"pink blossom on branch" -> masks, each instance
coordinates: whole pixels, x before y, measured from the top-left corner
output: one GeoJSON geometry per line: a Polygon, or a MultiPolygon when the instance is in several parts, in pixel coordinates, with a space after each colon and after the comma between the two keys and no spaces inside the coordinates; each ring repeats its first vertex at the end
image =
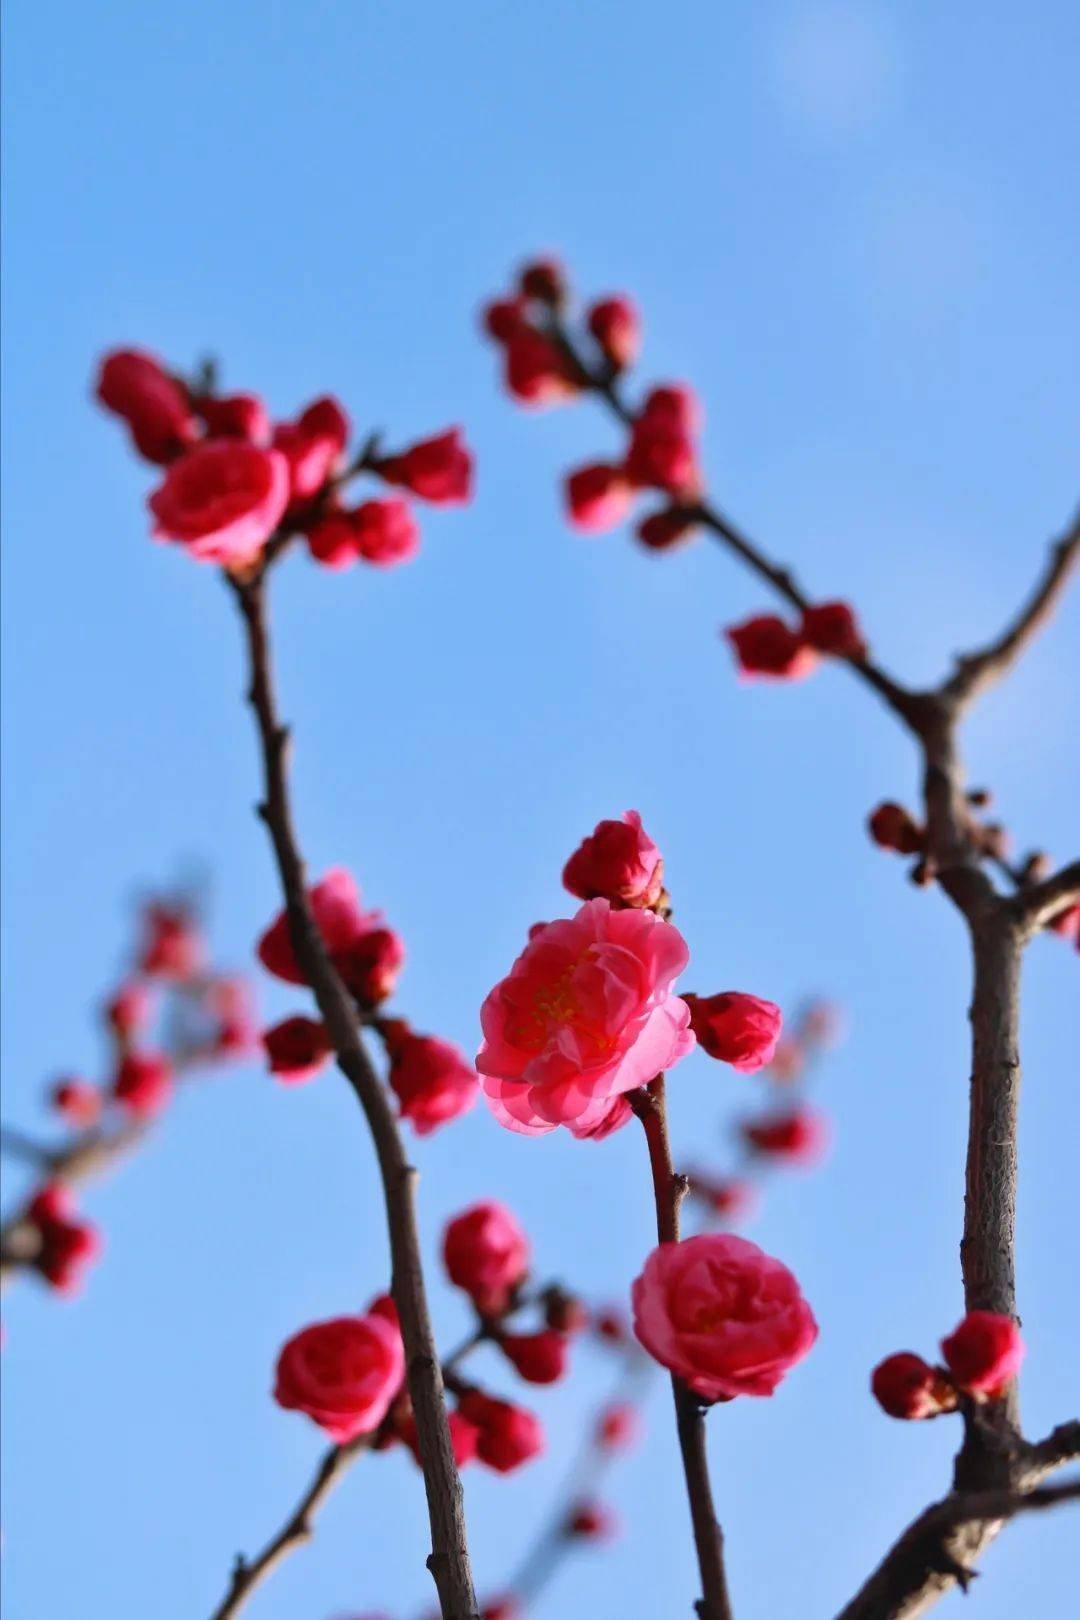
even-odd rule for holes
{"type": "Polygon", "coordinates": [[[770,1063],[775,1053],[782,1025],[781,1010],[775,1003],[749,994],[730,991],[704,997],[688,994],[683,997],[690,1010],[691,1025],[701,1048],[711,1057],[726,1062],[740,1073],[754,1073],[770,1063]]]}
{"type": "Polygon", "coordinates": [[[161,486],[148,499],[155,522],[153,538],[180,544],[197,560],[235,568],[253,564],[283,516],[290,497],[290,476],[287,461],[277,450],[264,450],[237,439],[203,441],[171,464],[161,486]]]}
{"type": "Polygon", "coordinates": [[[508,976],[490,992],[480,1014],[485,1040],[477,1059],[482,1088],[496,1118],[509,1129],[536,1135],[566,1123],[587,1131],[606,1115],[614,1098],[639,1087],[684,1056],[694,1046],[687,1007],[671,990],[689,957],[685,943],[676,929],[648,911],[613,908],[605,898],[588,901],[572,919],[547,924],[534,934],[508,976]]]}
{"type": "MultiPolygon", "coordinates": [[[[308,891],[314,920],[333,963],[349,989],[364,1003],[373,1006],[391,994],[404,961],[404,947],[398,935],[385,926],[380,912],[363,912],[357,887],[350,874],[343,868],[333,868],[308,891]]],[[[290,984],[306,984],[291,944],[287,916],[283,910],[264,933],[257,944],[257,956],[270,973],[290,984]]]]}
{"type": "Polygon", "coordinates": [[[473,461],[460,428],[455,427],[441,434],[418,442],[399,454],[379,460],[376,469],[385,481],[407,489],[420,498],[434,504],[463,504],[471,498],[473,479],[473,461]]]}
{"type": "Polygon", "coordinates": [[[541,1454],[545,1445],[544,1431],[537,1417],[527,1409],[491,1397],[478,1390],[469,1390],[459,1401],[459,1410],[477,1429],[477,1457],[499,1473],[509,1473],[541,1454]]]}
{"type": "Polygon", "coordinates": [[[889,1356],[875,1367],[871,1379],[871,1391],[886,1415],[903,1420],[924,1420],[955,1409],[957,1404],[956,1390],[942,1372],[911,1352],[898,1352],[889,1356]]]}
{"type": "Polygon", "coordinates": [[[120,1062],[113,1085],[113,1099],[134,1118],[148,1119],[160,1113],[170,1100],[173,1089],[173,1072],[169,1060],[161,1054],[153,1052],[129,1052],[120,1062]]]}
{"type": "Polygon", "coordinates": [[[328,1063],[333,1048],[322,1023],[305,1016],[297,1015],[285,1019],[263,1033],[262,1039],[271,1072],[280,1083],[299,1084],[315,1078],[328,1063]]]}
{"type": "Polygon", "coordinates": [[[831,1137],[826,1117],[803,1107],[782,1114],[770,1116],[757,1121],[745,1121],[740,1128],[744,1141],[757,1154],[777,1161],[809,1166],[819,1162],[826,1152],[831,1137]]]}
{"type": "Polygon", "coordinates": [[[513,1295],[528,1273],[530,1257],[529,1240],[511,1211],[495,1200],[484,1200],[473,1205],[447,1223],[443,1241],[443,1260],[450,1280],[469,1294],[479,1311],[488,1316],[498,1316],[505,1312],[513,1295]]]}
{"type": "Polygon", "coordinates": [[[34,1262],[36,1269],[57,1292],[70,1295],[78,1289],[85,1270],[100,1256],[102,1241],[95,1226],[77,1219],[72,1198],[67,1188],[55,1182],[42,1187],[27,1206],[27,1220],[38,1229],[40,1247],[34,1262]]]}
{"type": "Polygon", "coordinates": [[[568,892],[583,900],[606,899],[614,906],[654,908],[663,894],[663,861],[659,849],[645,831],[638,811],[629,810],[618,820],[602,820],[567,861],[563,871],[563,883],[568,892]]]}
{"type": "Polygon", "coordinates": [[[106,355],[101,365],[96,386],[97,397],[104,406],[126,422],[136,447],[145,458],[156,463],[166,464],[196,440],[198,435],[196,422],[185,390],[154,356],[139,349],[115,350],[106,355]]]}
{"type": "Polygon", "coordinates": [[[941,1341],[941,1349],[947,1366],[959,1386],[972,1395],[995,1399],[1016,1375],[1024,1358],[1026,1348],[1016,1323],[1011,1317],[995,1312],[976,1310],[968,1313],[953,1332],[941,1341]]]}
{"type": "Polygon", "coordinates": [[[389,1084],[398,1100],[400,1117],[410,1121],[419,1136],[426,1135],[472,1108],[479,1097],[479,1082],[475,1071],[456,1047],[441,1038],[414,1033],[402,1020],[384,1020],[380,1029],[390,1057],[389,1084]]]}
{"type": "Polygon", "coordinates": [[[404,1356],[400,1332],[379,1315],[361,1317],[345,1317],[312,1324],[288,1340],[280,1352],[276,1369],[274,1400],[284,1408],[303,1412],[340,1445],[379,1426],[404,1378],[404,1356]]]}
{"type": "Polygon", "coordinates": [[[818,1335],[818,1327],[791,1271],[755,1245],[729,1233],[706,1233],[674,1243],[663,1243],[653,1250],[632,1289],[635,1334],[648,1352],[704,1399],[714,1401],[741,1395],[770,1396],[787,1372],[808,1354],[818,1335]]]}

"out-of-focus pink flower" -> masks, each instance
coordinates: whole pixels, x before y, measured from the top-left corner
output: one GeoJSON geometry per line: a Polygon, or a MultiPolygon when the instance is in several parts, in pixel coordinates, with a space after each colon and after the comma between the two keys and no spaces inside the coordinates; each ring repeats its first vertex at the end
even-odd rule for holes
{"type": "Polygon", "coordinates": [[[622,1402],[609,1405],[600,1415],[596,1431],[597,1443],[603,1450],[614,1451],[626,1450],[636,1442],[641,1432],[641,1417],[638,1408],[629,1403],[622,1402]]]}
{"type": "Polygon", "coordinates": [[[770,1396],[787,1372],[809,1352],[818,1336],[817,1324],[792,1272],[749,1241],[728,1233],[706,1233],[675,1243],[663,1243],[653,1250],[632,1289],[635,1334],[650,1354],[706,1400],[728,1399],[738,1395],[770,1396]]]}
{"type": "Polygon", "coordinates": [[[152,997],[148,986],[135,979],[120,986],[111,998],[106,1002],[104,1010],[107,1023],[117,1036],[126,1039],[139,1031],[147,1022],[152,1008],[152,997]]]}
{"type": "Polygon", "coordinates": [[[520,293],[526,298],[557,308],[566,300],[569,290],[565,269],[559,260],[549,255],[528,262],[522,269],[519,276],[520,293]]]}
{"type": "Polygon", "coordinates": [[[162,1054],[151,1052],[129,1052],[122,1059],[117,1070],[112,1093],[114,1100],[135,1118],[150,1118],[160,1113],[170,1100],[173,1089],[173,1076],[171,1064],[162,1054]]]}
{"type": "Polygon", "coordinates": [[[72,1077],[60,1080],[53,1086],[50,1099],[53,1108],[67,1124],[76,1129],[86,1129],[94,1125],[100,1117],[104,1101],[102,1093],[98,1087],[84,1080],[72,1077]]]}
{"type": "Polygon", "coordinates": [[[500,1123],[526,1134],[540,1134],[562,1123],[590,1130],[607,1112],[612,1098],[638,1088],[683,1057],[694,1045],[687,1007],[671,990],[689,957],[685,943],[676,929],[647,910],[614,909],[606,899],[586,901],[574,918],[549,924],[533,937],[507,977],[488,996],[480,1013],[485,1040],[477,1061],[486,1098],[500,1123]]]}
{"type": "Polygon", "coordinates": [[[728,629],[724,632],[735,653],[740,674],[744,676],[781,680],[797,680],[809,674],[816,665],[819,656],[795,631],[776,615],[766,614],[753,617],[728,629]]]}
{"type": "Polygon", "coordinates": [[[613,1539],[619,1533],[619,1521],[611,1509],[594,1499],[579,1503],[571,1509],[566,1521],[566,1533],[575,1538],[592,1541],[605,1541],[613,1539]]]}
{"type": "Polygon", "coordinates": [[[140,971],[150,976],[173,981],[189,980],[200,971],[205,960],[205,946],[194,919],[184,906],[154,901],[146,908],[143,919],[144,937],[139,959],[140,971]]]}
{"type": "Polygon", "coordinates": [[[691,511],[677,506],[661,509],[646,516],[640,523],[636,531],[638,540],[649,550],[662,551],[673,548],[693,536],[696,531],[696,521],[691,511]]]}
{"type": "Polygon", "coordinates": [[[403,452],[380,462],[377,470],[387,482],[406,488],[420,498],[434,504],[464,504],[471,498],[473,477],[473,461],[460,428],[456,427],[443,433],[418,442],[403,452]]]}
{"type": "MultiPolygon", "coordinates": [[[[356,883],[344,868],[333,868],[307,892],[313,917],[331,959],[350,991],[372,1006],[390,994],[404,960],[404,947],[399,937],[384,925],[380,912],[363,912],[356,883]]],[[[256,950],[260,960],[273,975],[293,984],[307,983],[292,948],[287,917],[283,910],[261,937],[256,950]]]]}
{"type": "Polygon", "coordinates": [[[96,389],[97,398],[105,407],[125,420],[137,449],[148,460],[161,464],[167,463],[197,439],[197,427],[186,392],[154,356],[138,349],[115,350],[105,356],[99,372],[96,389]]]}
{"type": "Polygon", "coordinates": [[[398,1099],[401,1117],[410,1120],[418,1135],[426,1135],[472,1108],[480,1095],[478,1077],[456,1046],[437,1037],[416,1034],[400,1021],[387,1020],[382,1029],[390,1057],[389,1084],[398,1099]]]}
{"type": "Polygon", "coordinates": [[[758,1154],[779,1161],[810,1166],[820,1161],[828,1147],[830,1135],[828,1121],[822,1114],[800,1108],[779,1116],[770,1116],[759,1121],[747,1121],[742,1124],[741,1132],[746,1143],[758,1154]]]}
{"type": "Polygon", "coordinates": [[[645,831],[638,811],[629,810],[618,820],[602,820],[570,857],[563,870],[563,885],[570,893],[584,900],[604,898],[614,906],[653,908],[663,894],[663,862],[659,849],[645,831]]]}
{"type": "Polygon", "coordinates": [[[510,333],[505,343],[505,380],[507,391],[521,404],[537,408],[559,404],[575,396],[580,390],[580,382],[568,358],[545,336],[530,326],[524,324],[510,333]]]}
{"type": "Polygon", "coordinates": [[[263,1033],[262,1040],[267,1056],[271,1073],[282,1083],[297,1084],[309,1081],[316,1077],[326,1065],[333,1050],[323,1023],[301,1015],[295,1015],[287,1018],[263,1033]]]}
{"type": "Polygon", "coordinates": [[[548,1329],[528,1334],[501,1334],[497,1343],[522,1379],[530,1383],[547,1384],[557,1382],[567,1371],[569,1349],[567,1335],[548,1329]]]}
{"type": "Polygon", "coordinates": [[[38,1230],[40,1246],[34,1261],[36,1269],[54,1289],[63,1294],[72,1294],[78,1289],[86,1269],[99,1257],[102,1247],[100,1235],[94,1226],[77,1218],[70,1192],[62,1184],[52,1183],[42,1187],[27,1206],[27,1218],[38,1230]]]}
{"type": "Polygon", "coordinates": [[[782,1019],[781,1010],[775,1003],[746,993],[728,991],[705,997],[686,995],[684,999],[690,1010],[691,1024],[700,1046],[710,1057],[726,1062],[740,1073],[755,1073],[772,1060],[780,1034],[782,1019]]]}
{"type": "Polygon", "coordinates": [[[587,531],[597,532],[609,529],[623,520],[629,510],[631,502],[631,488],[621,467],[596,462],[582,467],[567,475],[565,483],[565,495],[567,514],[572,525],[587,531]]]}
{"type": "Polygon", "coordinates": [[[527,1275],[530,1256],[529,1240],[510,1210],[495,1200],[484,1200],[471,1206],[446,1224],[443,1242],[443,1259],[450,1280],[469,1294],[480,1312],[494,1317],[505,1311],[514,1292],[527,1275]]]}
{"type": "Polygon", "coordinates": [[[541,1454],[545,1444],[543,1428],[538,1418],[527,1409],[491,1397],[478,1390],[469,1390],[459,1401],[459,1410],[477,1429],[477,1457],[499,1473],[509,1473],[541,1454]]]}
{"type": "Polygon", "coordinates": [[[233,438],[203,441],[170,464],[164,481],[148,500],[155,522],[153,538],[182,544],[193,558],[234,568],[253,563],[282,518],[289,498],[289,469],[285,459],[277,450],[266,450],[233,438]]]}
{"type": "Polygon", "coordinates": [[[588,311],[587,324],[592,335],[612,368],[620,370],[632,364],[637,358],[641,342],[641,323],[638,311],[632,300],[624,295],[615,295],[595,302],[588,311]]]}
{"type": "Polygon", "coordinates": [[[829,656],[862,658],[866,656],[867,646],[853,609],[845,602],[835,601],[809,607],[803,612],[801,628],[802,638],[819,652],[829,656]]]}
{"type": "Polygon", "coordinates": [[[214,438],[239,438],[260,446],[268,445],[271,434],[271,422],[263,401],[254,393],[238,393],[227,396],[206,396],[197,401],[198,411],[206,426],[208,436],[214,438]]]}

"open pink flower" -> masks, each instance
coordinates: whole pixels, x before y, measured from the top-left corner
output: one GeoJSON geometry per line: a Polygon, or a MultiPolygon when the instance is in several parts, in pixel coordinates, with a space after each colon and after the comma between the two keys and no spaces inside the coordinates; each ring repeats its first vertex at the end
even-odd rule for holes
{"type": "MultiPolygon", "coordinates": [[[[359,891],[351,875],[343,868],[332,868],[307,893],[314,921],[331,960],[349,989],[361,1000],[374,1005],[391,993],[404,960],[404,947],[399,937],[384,924],[381,912],[363,912],[359,891]]],[[[281,912],[259,940],[256,952],[269,972],[288,983],[303,984],[307,982],[294,953],[286,914],[281,912]]]]}
{"type": "Polygon", "coordinates": [[[180,543],[195,559],[229,566],[248,564],[256,558],[283,515],[289,496],[289,471],[284,457],[275,450],[266,450],[237,439],[206,440],[172,462],[162,484],[148,499],[155,522],[153,538],[180,543]]]}
{"type": "Polygon", "coordinates": [[[608,1114],[612,1098],[638,1088],[682,1057],[694,1046],[687,1008],[671,987],[689,959],[686,944],[676,929],[646,910],[615,910],[605,898],[587,901],[573,918],[538,927],[508,976],[490,992],[480,1014],[485,1039],[476,1063],[489,1105],[502,1125],[525,1134],[541,1134],[560,1124],[576,1125],[582,1133],[608,1114]]]}
{"type": "Polygon", "coordinates": [[[650,1354],[706,1400],[730,1399],[738,1395],[770,1396],[787,1372],[810,1351],[818,1335],[817,1324],[792,1272],[752,1243],[729,1233],[706,1233],[675,1243],[663,1243],[653,1250],[633,1286],[634,1328],[639,1340],[650,1354]]]}
{"type": "Polygon", "coordinates": [[[401,1385],[404,1374],[404,1356],[400,1332],[380,1315],[348,1317],[315,1323],[290,1338],[283,1347],[277,1361],[274,1398],[284,1408],[302,1411],[340,1445],[378,1426],[401,1385]]]}

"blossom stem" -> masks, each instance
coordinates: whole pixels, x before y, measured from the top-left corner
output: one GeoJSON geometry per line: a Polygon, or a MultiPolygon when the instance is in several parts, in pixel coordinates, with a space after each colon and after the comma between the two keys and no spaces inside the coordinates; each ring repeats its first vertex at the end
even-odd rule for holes
{"type": "MultiPolygon", "coordinates": [[[[716,1515],[708,1470],[703,1411],[692,1392],[673,1374],[671,1380],[678,1435],[703,1594],[695,1607],[700,1620],[733,1620],[723,1556],[723,1534],[716,1515]]],[[[657,1237],[660,1242],[678,1242],[680,1229],[680,1208],[689,1186],[688,1179],[674,1171],[667,1128],[665,1082],[661,1073],[643,1090],[629,1094],[628,1100],[644,1129],[648,1149],[656,1212],[657,1237]]]]}
{"type": "Polygon", "coordinates": [[[274,687],[266,607],[266,572],[245,581],[225,576],[236,598],[244,626],[250,670],[249,698],[260,739],[264,781],[264,801],[258,810],[270,834],[284,896],[293,949],[311,987],[341,1068],[356,1094],[370,1127],[382,1180],[392,1263],[392,1292],[401,1323],[408,1381],[427,1496],[432,1544],[428,1565],[437,1586],[443,1620],[476,1620],[477,1608],[469,1559],[461,1486],[450,1437],[443,1383],[426,1297],[415,1209],[416,1170],[409,1164],[389,1099],[363,1043],[355,1004],[329,959],[309,906],[305,868],[293,822],[286,767],[289,732],[280,719],[274,687]]]}

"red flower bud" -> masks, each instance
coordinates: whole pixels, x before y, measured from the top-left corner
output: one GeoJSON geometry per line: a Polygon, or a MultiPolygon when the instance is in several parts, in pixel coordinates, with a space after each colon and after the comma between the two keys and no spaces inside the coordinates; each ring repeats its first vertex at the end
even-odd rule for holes
{"type": "Polygon", "coordinates": [[[547,1326],[560,1334],[573,1334],[583,1331],[588,1325],[588,1313],[582,1301],[558,1286],[551,1286],[544,1295],[544,1319],[547,1326]]]}
{"type": "Polygon", "coordinates": [[[704,997],[684,993],[683,999],[691,1011],[691,1025],[701,1047],[709,1056],[727,1063],[741,1073],[755,1073],[773,1059],[780,1033],[782,1021],[781,1009],[772,1002],[747,994],[731,991],[704,997]]]}
{"type": "Polygon", "coordinates": [[[103,1105],[103,1095],[97,1087],[81,1079],[73,1078],[58,1081],[53,1087],[50,1100],[55,1111],[74,1129],[85,1129],[94,1125],[100,1117],[103,1105]]]}
{"type": "Polygon", "coordinates": [[[104,1010],[106,1020],[116,1035],[125,1038],[137,1032],[146,1022],[151,1008],[151,994],[146,986],[135,980],[120,987],[106,1004],[104,1010]]]}
{"type": "Polygon", "coordinates": [[[100,1255],[102,1244],[96,1228],[75,1218],[72,1200],[67,1188],[59,1184],[47,1184],[39,1190],[28,1206],[27,1219],[38,1228],[40,1246],[33,1265],[49,1284],[60,1293],[71,1294],[79,1287],[85,1269],[100,1255]]]}
{"type": "Polygon", "coordinates": [[[624,295],[617,295],[597,302],[590,308],[587,318],[588,327],[607,360],[614,369],[620,370],[632,364],[638,355],[641,339],[641,326],[639,314],[633,302],[624,295]]]}
{"type": "Polygon", "coordinates": [[[831,656],[862,658],[868,649],[852,608],[844,602],[836,601],[809,607],[804,611],[802,619],[802,635],[804,640],[818,651],[831,656]]]}
{"type": "Polygon", "coordinates": [[[658,848],[645,831],[639,813],[631,809],[619,820],[602,820],[570,857],[563,870],[563,883],[568,892],[584,900],[602,898],[619,907],[653,908],[663,892],[663,861],[658,848]]]}
{"type": "Polygon", "coordinates": [[[608,1407],[602,1412],[598,1421],[596,1435],[597,1443],[603,1450],[620,1451],[627,1449],[635,1443],[639,1436],[641,1428],[641,1421],[638,1409],[629,1403],[616,1403],[608,1407]]]}
{"type": "Polygon", "coordinates": [[[264,404],[258,396],[250,393],[239,393],[229,396],[201,398],[197,403],[199,413],[205,423],[208,436],[242,439],[258,445],[268,445],[271,435],[271,423],[264,404]]]}
{"type": "Polygon", "coordinates": [[[996,1398],[1017,1373],[1024,1357],[1026,1348],[1014,1320],[1007,1315],[986,1311],[972,1311],[966,1315],[951,1335],[941,1341],[941,1348],[946,1363],[958,1385],[970,1394],[996,1398]]]}
{"type": "Polygon", "coordinates": [[[801,679],[816,666],[817,654],[803,642],[800,636],[777,616],[767,614],[753,617],[735,626],[730,627],[724,632],[735,653],[739,671],[744,676],[786,680],[801,679]]]}
{"type": "Polygon", "coordinates": [[[297,1084],[312,1080],[325,1066],[333,1049],[323,1023],[302,1015],[295,1015],[266,1030],[261,1037],[268,1058],[270,1071],[283,1084],[297,1084]]]}
{"type": "Polygon", "coordinates": [[[545,257],[531,262],[524,266],[520,274],[519,283],[522,296],[556,307],[560,306],[566,298],[568,290],[564,269],[555,258],[545,257]]]}
{"type": "Polygon", "coordinates": [[[493,300],[485,306],[482,312],[482,322],[484,329],[496,342],[506,344],[526,322],[527,302],[523,297],[512,297],[493,300]]]}
{"type": "Polygon", "coordinates": [[[499,1473],[509,1473],[542,1453],[545,1444],[543,1428],[536,1416],[524,1408],[490,1397],[478,1390],[471,1390],[462,1397],[458,1408],[477,1429],[477,1457],[499,1473]]]}
{"type": "Polygon", "coordinates": [[[508,392],[522,404],[538,407],[553,405],[564,401],[580,391],[580,381],[569,359],[545,336],[531,327],[523,325],[510,334],[505,347],[505,380],[508,392]]]}
{"type": "Polygon", "coordinates": [[[566,1533],[572,1537],[594,1541],[611,1540],[618,1532],[618,1522],[610,1509],[598,1502],[582,1502],[572,1510],[566,1522],[566,1533]]]}
{"type": "Polygon", "coordinates": [[[878,805],[868,819],[868,829],[873,840],[881,847],[905,855],[915,854],[922,851],[925,836],[923,830],[903,807],[895,803],[887,801],[878,805]]]}
{"type": "Polygon", "coordinates": [[[956,1407],[956,1391],[939,1370],[927,1364],[921,1357],[909,1352],[900,1352],[889,1356],[874,1369],[871,1379],[872,1393],[884,1411],[894,1418],[908,1420],[931,1418],[956,1407]]]}
{"type": "Polygon", "coordinates": [[[631,505],[631,490],[622,468],[598,462],[581,467],[567,476],[565,484],[566,507],[569,520],[573,525],[587,531],[598,532],[616,526],[626,515],[631,505]]]}
{"type": "Polygon", "coordinates": [[[144,918],[144,939],[139,962],[140,971],[149,975],[173,981],[189,980],[200,971],[205,960],[205,947],[193,918],[183,907],[154,902],[147,908],[144,918]]]}
{"type": "Polygon", "coordinates": [[[675,496],[690,497],[699,493],[701,483],[694,442],[684,430],[670,426],[664,419],[645,414],[632,427],[630,444],[625,464],[626,477],[636,486],[656,488],[675,496]]]}
{"type": "Polygon", "coordinates": [[[668,384],[654,388],[646,398],[641,416],[658,427],[662,426],[690,437],[699,433],[703,423],[703,415],[700,403],[692,389],[686,384],[668,384]]]}
{"type": "Polygon", "coordinates": [[[403,452],[380,462],[377,471],[385,481],[408,489],[418,497],[433,504],[445,505],[466,503],[472,494],[473,462],[460,428],[454,427],[441,434],[417,442],[403,452]]]}
{"type": "Polygon", "coordinates": [[[528,1240],[512,1213],[497,1201],[487,1200],[475,1204],[450,1221],[444,1232],[443,1259],[450,1280],[469,1294],[481,1311],[488,1315],[497,1315],[504,1311],[513,1292],[524,1279],[528,1271],[530,1248],[528,1240]]]}
{"type": "Polygon", "coordinates": [[[827,1148],[829,1136],[828,1124],[824,1116],[805,1110],[797,1110],[780,1117],[770,1117],[758,1122],[744,1122],[741,1128],[742,1134],[748,1145],[763,1156],[793,1164],[810,1165],[819,1161],[827,1148]]]}
{"type": "Polygon", "coordinates": [[[694,517],[688,512],[678,507],[670,507],[661,509],[645,517],[638,526],[636,533],[638,539],[648,550],[657,551],[671,549],[694,534],[696,526],[694,517]]]}
{"type": "Polygon", "coordinates": [[[302,1411],[339,1444],[377,1428],[401,1386],[404,1375],[404,1355],[399,1331],[380,1316],[338,1318],[313,1324],[286,1341],[277,1361],[274,1400],[285,1409],[302,1411]]]}
{"type": "Polygon", "coordinates": [[[479,1082],[476,1073],[455,1046],[438,1038],[405,1032],[396,1036],[388,1045],[391,1055],[389,1083],[399,1101],[401,1117],[410,1120],[418,1135],[425,1135],[469,1110],[479,1098],[479,1082]]]}
{"type": "Polygon", "coordinates": [[[97,397],[104,406],[125,420],[137,449],[148,460],[161,464],[167,463],[197,439],[197,428],[185,390],[173,379],[155,357],[139,350],[117,350],[106,355],[101,365],[96,388],[97,397]]]}
{"type": "Polygon", "coordinates": [[[556,1382],[566,1373],[568,1358],[568,1343],[565,1335],[548,1329],[540,1332],[519,1335],[505,1334],[498,1338],[499,1346],[523,1379],[529,1383],[548,1384],[556,1382]]]}
{"type": "Polygon", "coordinates": [[[135,1118],[150,1118],[160,1112],[168,1102],[172,1094],[173,1080],[171,1065],[164,1056],[152,1052],[138,1053],[132,1052],[123,1058],[117,1071],[113,1087],[113,1099],[135,1118]]]}

